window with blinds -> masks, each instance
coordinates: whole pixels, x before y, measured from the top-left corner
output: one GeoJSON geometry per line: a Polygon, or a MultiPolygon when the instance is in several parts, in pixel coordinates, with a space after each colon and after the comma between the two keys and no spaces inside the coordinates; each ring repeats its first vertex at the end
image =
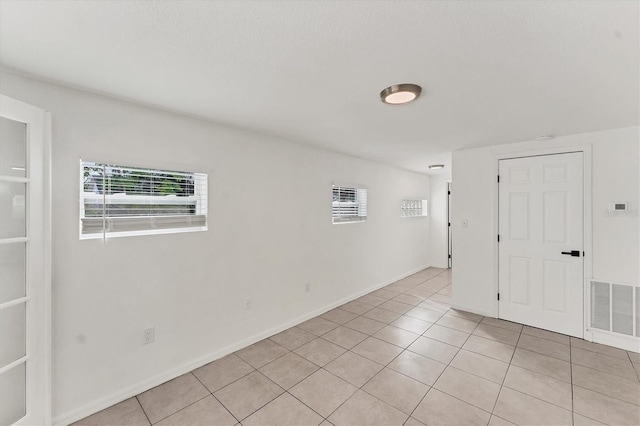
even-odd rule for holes
{"type": "Polygon", "coordinates": [[[341,186],[333,185],[332,194],[333,198],[332,205],[332,224],[340,223],[361,222],[366,220],[367,216],[367,189],[354,187],[341,186]]]}
{"type": "Polygon", "coordinates": [[[81,161],[80,174],[80,238],[104,238],[108,236],[123,236],[178,232],[207,230],[207,174],[120,166],[81,161]]]}

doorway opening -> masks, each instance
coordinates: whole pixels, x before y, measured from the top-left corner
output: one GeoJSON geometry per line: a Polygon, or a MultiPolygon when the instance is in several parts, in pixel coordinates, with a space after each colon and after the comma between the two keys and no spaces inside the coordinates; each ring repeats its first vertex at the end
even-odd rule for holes
{"type": "Polygon", "coordinates": [[[447,200],[447,225],[448,227],[447,232],[447,236],[448,244],[447,242],[448,252],[448,268],[451,269],[452,267],[452,234],[451,211],[451,192],[452,186],[450,181],[447,184],[448,191],[447,200]]]}

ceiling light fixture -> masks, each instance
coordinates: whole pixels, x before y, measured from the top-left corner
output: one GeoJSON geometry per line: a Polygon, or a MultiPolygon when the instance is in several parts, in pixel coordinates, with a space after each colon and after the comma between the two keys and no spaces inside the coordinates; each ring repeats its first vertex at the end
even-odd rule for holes
{"type": "Polygon", "coordinates": [[[415,84],[399,84],[397,85],[393,85],[386,88],[380,92],[380,97],[382,102],[393,105],[405,104],[415,100],[420,96],[422,90],[421,87],[415,84]]]}
{"type": "Polygon", "coordinates": [[[434,170],[443,169],[445,167],[444,164],[434,164],[432,165],[428,165],[429,169],[434,170]]]}
{"type": "Polygon", "coordinates": [[[552,135],[542,135],[535,138],[536,141],[544,141],[549,140],[554,138],[554,136],[552,135]]]}

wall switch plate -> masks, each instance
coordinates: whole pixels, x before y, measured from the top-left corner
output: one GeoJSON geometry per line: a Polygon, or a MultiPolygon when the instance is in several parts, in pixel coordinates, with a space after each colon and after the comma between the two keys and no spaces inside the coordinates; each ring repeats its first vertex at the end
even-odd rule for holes
{"type": "Polygon", "coordinates": [[[311,291],[311,283],[306,283],[305,288],[305,292],[308,293],[311,291]]]}
{"type": "Polygon", "coordinates": [[[462,228],[468,228],[469,226],[468,221],[467,219],[463,219],[462,222],[462,228]]]}
{"type": "Polygon", "coordinates": [[[246,297],[244,303],[244,308],[245,310],[250,309],[252,301],[253,300],[249,297],[246,297]]]}
{"type": "Polygon", "coordinates": [[[155,338],[155,327],[151,327],[153,328],[145,329],[144,332],[144,343],[142,344],[149,344],[154,342],[155,338]]]}

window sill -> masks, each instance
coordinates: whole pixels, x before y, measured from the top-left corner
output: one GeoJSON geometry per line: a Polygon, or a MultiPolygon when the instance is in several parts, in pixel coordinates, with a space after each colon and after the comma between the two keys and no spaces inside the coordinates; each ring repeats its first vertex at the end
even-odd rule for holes
{"type": "Polygon", "coordinates": [[[171,234],[182,233],[201,232],[209,230],[207,225],[203,227],[180,228],[164,229],[156,229],[140,231],[129,231],[100,233],[90,234],[81,234],[79,238],[80,240],[103,239],[149,235],[171,234]]]}

